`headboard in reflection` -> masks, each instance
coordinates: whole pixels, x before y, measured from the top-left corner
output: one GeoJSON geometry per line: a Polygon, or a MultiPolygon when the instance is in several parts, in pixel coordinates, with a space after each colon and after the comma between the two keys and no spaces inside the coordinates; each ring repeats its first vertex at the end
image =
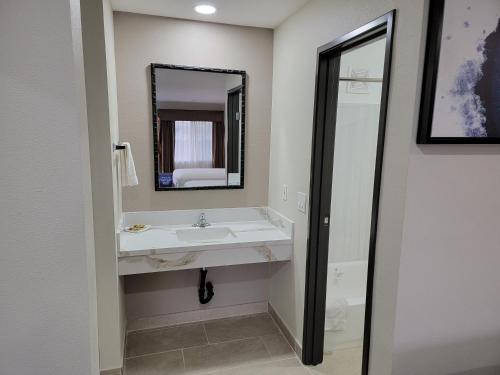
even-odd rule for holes
{"type": "Polygon", "coordinates": [[[246,73],[242,71],[193,67],[159,64],[151,64],[151,79],[154,147],[155,189],[159,191],[167,190],[240,189],[244,187],[244,154],[246,73]]]}

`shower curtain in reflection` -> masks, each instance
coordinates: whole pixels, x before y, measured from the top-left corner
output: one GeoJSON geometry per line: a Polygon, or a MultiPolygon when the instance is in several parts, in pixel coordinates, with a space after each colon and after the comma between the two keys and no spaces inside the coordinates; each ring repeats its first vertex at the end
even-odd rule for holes
{"type": "MultiPolygon", "coordinates": [[[[364,95],[351,94],[345,95],[340,95],[337,112],[336,138],[343,141],[335,143],[335,159],[333,171],[332,209],[331,218],[331,232],[335,227],[335,233],[330,235],[329,250],[329,263],[355,261],[368,259],[373,191],[374,167],[376,156],[376,143],[378,128],[380,108],[379,104],[362,102],[364,95]],[[357,100],[349,100],[352,96],[357,100]]],[[[378,83],[371,83],[371,89],[377,91],[382,85],[378,83]]],[[[340,92],[345,87],[346,83],[340,82],[340,92]]]]}

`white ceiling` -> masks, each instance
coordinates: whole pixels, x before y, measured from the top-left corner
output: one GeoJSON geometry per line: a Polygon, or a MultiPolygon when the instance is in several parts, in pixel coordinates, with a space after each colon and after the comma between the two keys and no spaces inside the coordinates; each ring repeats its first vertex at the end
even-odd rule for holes
{"type": "Polygon", "coordinates": [[[220,73],[216,73],[163,69],[156,69],[156,76],[157,102],[189,103],[218,104],[224,105],[227,93],[227,88],[236,85],[241,84],[241,76],[237,75],[231,75],[220,73]]]}
{"type": "Polygon", "coordinates": [[[128,12],[162,16],[185,19],[205,21],[237,25],[250,26],[269,28],[275,28],[288,17],[310,0],[195,0],[111,0],[112,5],[114,10],[128,12]],[[193,10],[194,6],[201,3],[214,5],[218,11],[212,15],[202,15],[198,14],[193,10]]]}

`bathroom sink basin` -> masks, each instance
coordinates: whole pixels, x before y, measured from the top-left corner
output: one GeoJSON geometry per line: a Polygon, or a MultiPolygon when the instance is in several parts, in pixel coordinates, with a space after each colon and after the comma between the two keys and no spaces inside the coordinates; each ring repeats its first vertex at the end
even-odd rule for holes
{"type": "Polygon", "coordinates": [[[235,237],[235,236],[231,229],[226,227],[208,227],[204,228],[196,228],[182,229],[176,230],[176,234],[179,240],[186,242],[210,242],[222,240],[230,236],[235,237]]]}

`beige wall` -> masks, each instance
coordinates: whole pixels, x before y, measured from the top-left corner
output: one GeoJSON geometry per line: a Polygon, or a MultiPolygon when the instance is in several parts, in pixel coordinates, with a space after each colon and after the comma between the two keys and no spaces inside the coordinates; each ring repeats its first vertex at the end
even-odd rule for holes
{"type": "Polygon", "coordinates": [[[392,0],[365,1],[361,0],[313,0],[275,30],[271,152],[269,194],[269,205],[296,222],[294,258],[293,263],[276,266],[272,274],[270,297],[271,303],[300,341],[302,337],[306,256],[307,226],[307,216],[296,210],[296,192],[309,192],[310,164],[317,48],[395,8],[398,10],[394,51],[382,186],[376,267],[371,366],[371,374],[386,375],[391,374],[393,332],[396,302],[398,272],[405,203],[407,168],[413,129],[416,124],[418,110],[416,105],[420,91],[421,53],[424,1],[392,0]],[[289,188],[289,199],[284,203],[279,196],[282,184],[287,184],[289,188]]]}
{"type": "Polygon", "coordinates": [[[79,0],[0,1],[0,125],[2,132],[0,139],[0,330],[0,374],[98,375],[96,291],[88,133],[85,98],[80,10],[79,0]]]}
{"type": "Polygon", "coordinates": [[[123,189],[123,210],[129,211],[229,207],[258,206],[267,205],[271,106],[273,30],[189,21],[117,12],[115,16],[115,32],[120,136],[122,141],[127,141],[131,143],[139,180],[139,186],[123,189]],[[149,63],[161,63],[246,70],[248,75],[245,162],[245,190],[162,192],[154,192],[154,175],[150,85],[149,80],[149,63]]]}
{"type": "Polygon", "coordinates": [[[82,18],[85,65],[85,79],[87,94],[87,105],[91,162],[96,261],[96,271],[98,306],[99,350],[100,370],[121,368],[123,361],[123,351],[126,322],[124,303],[123,281],[118,277],[117,262],[117,248],[116,233],[121,215],[120,187],[118,180],[117,156],[112,145],[118,141],[118,123],[113,34],[113,18],[109,0],[89,0],[82,3],[82,18]]]}
{"type": "Polygon", "coordinates": [[[307,225],[307,217],[296,211],[294,199],[282,203],[279,193],[282,184],[289,184],[289,196],[294,197],[296,191],[308,191],[314,92],[316,48],[395,8],[397,13],[385,149],[377,246],[370,373],[378,375],[397,375],[488,374],[498,373],[500,361],[500,303],[496,296],[500,278],[498,270],[500,240],[497,229],[500,213],[498,166],[500,162],[500,151],[497,146],[452,146],[438,145],[419,147],[415,144],[422,70],[427,6],[425,1],[389,0],[314,0],[275,30],[272,127],[269,204],[296,222],[296,243],[293,264],[277,266],[271,280],[270,301],[300,340],[302,331],[307,225]]]}
{"type": "Polygon", "coordinates": [[[215,294],[211,302],[207,305],[200,305],[198,298],[198,293],[200,274],[198,269],[131,275],[126,277],[126,296],[127,316],[130,323],[133,319],[156,317],[170,314],[191,312],[200,310],[206,312],[215,309],[221,309],[232,306],[234,307],[258,303],[267,303],[269,287],[269,265],[264,263],[208,268],[207,280],[213,282],[215,294]]]}

